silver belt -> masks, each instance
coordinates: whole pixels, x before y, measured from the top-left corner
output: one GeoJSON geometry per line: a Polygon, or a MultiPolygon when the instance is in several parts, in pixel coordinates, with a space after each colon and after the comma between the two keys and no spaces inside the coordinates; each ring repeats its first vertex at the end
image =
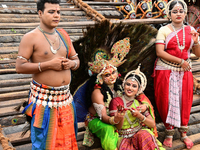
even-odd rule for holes
{"type": "Polygon", "coordinates": [[[123,129],[122,129],[117,132],[119,132],[119,136],[122,137],[127,138],[131,137],[136,133],[142,128],[141,124],[139,124],[139,126],[133,128],[123,129]]]}
{"type": "MultiPolygon", "coordinates": [[[[180,64],[167,61],[161,58],[159,58],[157,62],[158,67],[159,66],[163,66],[170,70],[177,71],[184,71],[182,67],[181,68],[180,64]]],[[[184,61],[187,61],[189,64],[191,68],[192,66],[192,64],[190,59],[188,59],[184,61]]]]}
{"type": "Polygon", "coordinates": [[[61,87],[60,89],[60,87],[52,89],[40,87],[36,85],[34,85],[31,81],[30,98],[31,102],[36,103],[38,105],[43,105],[45,108],[48,104],[48,107],[52,108],[53,107],[57,108],[60,107],[68,105],[73,102],[73,98],[70,92],[69,87],[70,86],[61,87]]]}

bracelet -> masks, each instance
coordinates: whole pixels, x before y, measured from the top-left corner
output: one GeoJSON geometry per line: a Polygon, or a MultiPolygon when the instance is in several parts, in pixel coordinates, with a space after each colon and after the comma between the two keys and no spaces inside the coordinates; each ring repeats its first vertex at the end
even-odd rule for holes
{"type": "Polygon", "coordinates": [[[115,124],[114,120],[114,116],[109,118],[109,122],[112,126],[113,125],[115,124]]]}
{"type": "Polygon", "coordinates": [[[76,68],[77,66],[77,62],[76,61],[72,61],[75,62],[75,65],[72,69],[71,67],[72,70],[76,68]]]}
{"type": "Polygon", "coordinates": [[[199,42],[195,43],[192,45],[199,45],[199,42]]]}
{"type": "Polygon", "coordinates": [[[143,122],[147,119],[146,118],[145,115],[143,120],[140,121],[143,122]]]}
{"type": "Polygon", "coordinates": [[[181,59],[181,63],[178,65],[182,66],[185,61],[184,59],[181,59]]]}
{"type": "Polygon", "coordinates": [[[41,65],[40,61],[38,64],[38,68],[40,72],[42,72],[41,68],[40,64],[41,65]]]}
{"type": "Polygon", "coordinates": [[[114,116],[113,116],[109,118],[109,123],[112,125],[118,124],[120,122],[115,122],[114,120],[114,116]]]}
{"type": "Polygon", "coordinates": [[[117,123],[118,125],[119,121],[117,122],[115,122],[114,118],[113,120],[116,125],[117,123]]]}
{"type": "Polygon", "coordinates": [[[143,104],[146,106],[146,110],[149,109],[149,105],[147,104],[143,104]]]}

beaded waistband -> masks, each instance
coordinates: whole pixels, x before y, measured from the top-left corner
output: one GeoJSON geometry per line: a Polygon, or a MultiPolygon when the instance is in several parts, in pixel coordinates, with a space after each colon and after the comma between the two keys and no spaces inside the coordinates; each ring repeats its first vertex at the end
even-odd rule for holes
{"type": "Polygon", "coordinates": [[[50,108],[55,107],[55,108],[65,106],[69,104],[73,101],[73,98],[71,94],[69,89],[69,85],[62,86],[58,87],[54,87],[43,85],[45,84],[40,84],[33,80],[30,84],[30,100],[38,105],[42,104],[45,108],[48,105],[50,108]]]}
{"type": "Polygon", "coordinates": [[[127,138],[131,137],[135,134],[142,128],[141,124],[139,124],[139,126],[133,128],[123,129],[119,130],[118,133],[119,131],[119,136],[122,137],[127,138]]]}
{"type": "MultiPolygon", "coordinates": [[[[157,62],[157,65],[166,67],[167,68],[174,71],[184,71],[182,67],[181,68],[180,64],[167,61],[161,58],[159,58],[157,62]]],[[[187,61],[189,64],[191,68],[192,66],[192,64],[190,59],[188,59],[184,61],[187,61]]]]}

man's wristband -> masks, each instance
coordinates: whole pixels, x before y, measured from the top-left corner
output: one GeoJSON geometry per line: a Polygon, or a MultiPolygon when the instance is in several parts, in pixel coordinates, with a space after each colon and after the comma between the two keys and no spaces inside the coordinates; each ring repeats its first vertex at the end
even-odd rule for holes
{"type": "Polygon", "coordinates": [[[75,69],[77,67],[77,63],[78,62],[74,61],[75,62],[75,66],[72,68],[70,69],[75,69]]]}
{"type": "Polygon", "coordinates": [[[41,63],[39,61],[38,66],[38,68],[40,72],[42,72],[41,67],[41,63]]]}

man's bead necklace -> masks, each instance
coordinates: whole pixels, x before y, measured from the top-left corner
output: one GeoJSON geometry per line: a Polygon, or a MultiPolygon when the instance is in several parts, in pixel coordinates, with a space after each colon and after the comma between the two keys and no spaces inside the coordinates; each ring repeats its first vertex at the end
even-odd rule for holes
{"type": "MultiPolygon", "coordinates": [[[[43,34],[50,45],[50,49],[53,54],[56,54],[58,50],[59,50],[61,46],[61,42],[59,37],[58,36],[59,42],[59,47],[58,48],[54,50],[54,49],[50,42],[45,34],[46,33],[51,35],[52,34],[53,35],[55,33],[50,33],[46,32],[42,29],[41,29],[39,25],[38,28],[43,34]]],[[[53,44],[54,44],[54,43],[53,42],[53,44]]]]}
{"type": "Polygon", "coordinates": [[[49,32],[44,31],[40,26],[38,26],[39,30],[44,33],[50,35],[54,35],[56,32],[56,30],[53,30],[55,31],[51,33],[49,32]]]}
{"type": "Polygon", "coordinates": [[[182,51],[185,47],[185,32],[184,25],[182,25],[183,31],[183,45],[180,45],[179,39],[177,33],[173,24],[171,24],[172,27],[175,33],[178,45],[178,47],[181,51],[182,53],[182,51]]]}

